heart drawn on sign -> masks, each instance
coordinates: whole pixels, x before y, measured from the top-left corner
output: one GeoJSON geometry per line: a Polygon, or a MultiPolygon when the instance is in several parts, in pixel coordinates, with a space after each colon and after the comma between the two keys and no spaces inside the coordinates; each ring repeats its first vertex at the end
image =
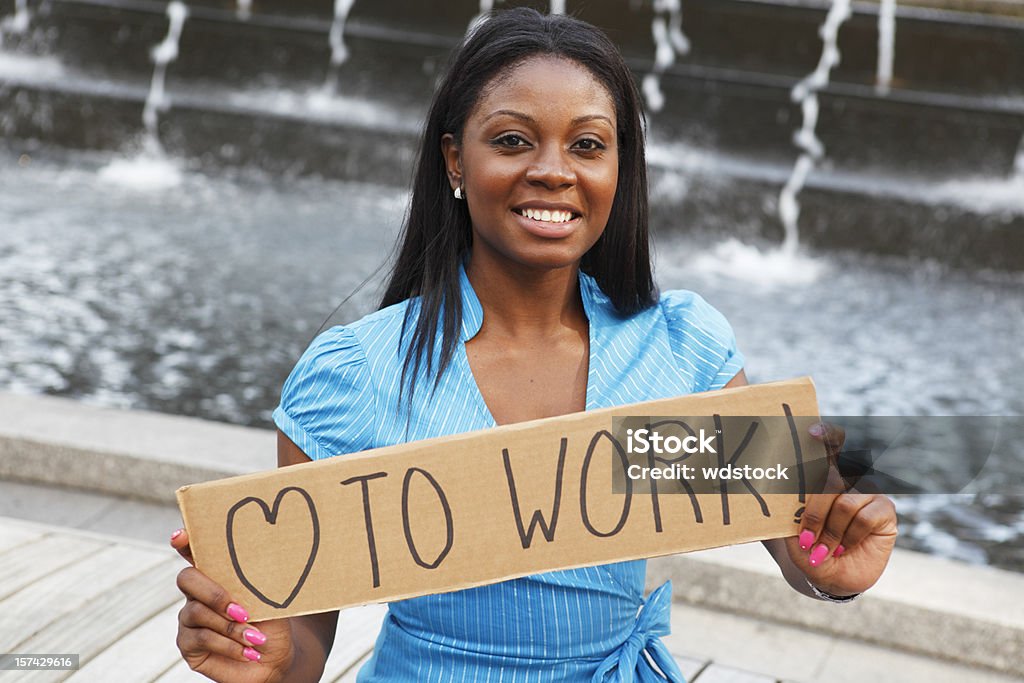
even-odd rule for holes
{"type": "Polygon", "coordinates": [[[263,499],[250,496],[239,501],[227,512],[226,529],[227,544],[233,567],[239,580],[263,602],[276,608],[286,608],[297,596],[309,574],[315,560],[319,545],[320,532],[318,518],[313,500],[305,490],[291,485],[279,491],[271,508],[263,499]],[[287,494],[293,492],[302,496],[307,506],[312,528],[312,536],[308,556],[303,569],[287,597],[282,601],[277,601],[269,597],[252,583],[244,571],[239,560],[235,539],[235,516],[246,505],[257,504],[262,511],[264,520],[271,525],[276,525],[282,501],[287,494]]]}

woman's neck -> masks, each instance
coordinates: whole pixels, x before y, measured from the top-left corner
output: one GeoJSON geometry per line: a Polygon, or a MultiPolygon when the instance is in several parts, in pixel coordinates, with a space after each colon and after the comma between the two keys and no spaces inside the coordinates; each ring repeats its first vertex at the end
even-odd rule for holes
{"type": "Polygon", "coordinates": [[[546,337],[571,330],[580,330],[588,325],[579,289],[578,264],[562,268],[542,270],[523,268],[494,267],[479,264],[480,259],[467,263],[467,274],[484,311],[484,324],[488,329],[488,334],[513,339],[546,337]]]}

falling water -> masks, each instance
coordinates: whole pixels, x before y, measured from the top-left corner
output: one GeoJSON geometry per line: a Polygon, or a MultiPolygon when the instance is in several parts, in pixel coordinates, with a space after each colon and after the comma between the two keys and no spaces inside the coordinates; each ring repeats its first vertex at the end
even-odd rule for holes
{"type": "Polygon", "coordinates": [[[4,28],[13,33],[22,34],[27,30],[30,22],[30,13],[27,6],[27,0],[16,0],[15,7],[15,14],[6,21],[4,28]]]}
{"type": "Polygon", "coordinates": [[[145,128],[142,153],[134,159],[114,161],[100,171],[100,178],[118,184],[143,189],[158,189],[180,184],[181,174],[177,166],[167,159],[159,140],[158,131],[159,112],[167,109],[169,105],[165,90],[166,67],[178,57],[180,38],[188,12],[187,7],[178,0],[171,0],[166,10],[169,21],[168,33],[162,42],[152,48],[150,55],[155,65],[150,88],[145,102],[142,119],[145,128]]]}
{"type": "Polygon", "coordinates": [[[350,54],[344,39],[344,32],[348,17],[355,0],[335,0],[334,7],[334,15],[328,36],[331,53],[328,70],[323,87],[311,97],[311,103],[315,106],[326,106],[329,100],[337,94],[337,82],[341,66],[349,59],[350,54]]]}
{"type": "Polygon", "coordinates": [[[655,17],[652,21],[652,35],[656,46],[654,66],[652,72],[644,77],[642,84],[642,90],[650,110],[657,112],[663,108],[665,101],[660,85],[661,77],[665,70],[674,63],[676,56],[685,56],[690,50],[690,43],[682,30],[682,13],[681,0],[654,0],[655,17]]]}
{"type": "Polygon", "coordinates": [[[1023,132],[1015,159],[1014,169],[1016,177],[1024,180],[1024,134],[1023,132]]]}
{"type": "Polygon", "coordinates": [[[895,20],[896,0],[881,0],[878,21],[878,56],[875,91],[878,95],[887,95],[890,91],[893,72],[895,36],[895,20]]]}
{"type": "Polygon", "coordinates": [[[344,40],[344,31],[348,16],[355,0],[335,0],[334,9],[334,16],[329,34],[329,42],[331,49],[330,65],[336,68],[346,62],[349,56],[349,52],[344,40]]]}
{"type": "Polygon", "coordinates": [[[950,180],[934,187],[935,195],[942,201],[953,202],[983,213],[1001,213],[1005,216],[1024,215],[1024,134],[1023,132],[1009,174],[1003,177],[972,177],[950,180]]]}
{"type": "Polygon", "coordinates": [[[791,93],[791,99],[801,105],[803,120],[802,128],[794,134],[794,142],[802,152],[789,179],[780,194],[779,211],[785,230],[783,251],[791,254],[796,252],[798,245],[798,221],[800,208],[797,197],[815,163],[824,156],[824,146],[815,134],[819,110],[817,92],[828,85],[831,71],[841,60],[837,44],[838,30],[850,15],[850,0],[834,0],[820,32],[824,44],[822,54],[816,70],[795,85],[791,93]]]}
{"type": "Polygon", "coordinates": [[[566,0],[551,0],[550,5],[550,14],[566,14],[566,0]]]}
{"type": "Polygon", "coordinates": [[[834,0],[819,32],[824,44],[821,57],[816,70],[795,85],[791,93],[792,100],[801,105],[803,120],[802,126],[794,135],[794,143],[802,150],[792,172],[780,193],[779,202],[779,215],[786,231],[781,248],[764,252],[732,238],[697,258],[693,264],[697,270],[717,275],[742,278],[764,287],[804,284],[809,284],[818,279],[824,268],[824,263],[799,254],[798,223],[800,208],[797,198],[816,162],[824,156],[824,146],[815,134],[819,110],[817,92],[828,85],[831,71],[839,62],[840,58],[837,42],[839,28],[850,15],[850,0],[834,0]]]}
{"type": "Polygon", "coordinates": [[[822,54],[816,70],[795,85],[791,93],[792,101],[800,103],[803,117],[802,127],[794,134],[794,143],[802,150],[792,172],[780,193],[779,202],[779,213],[785,229],[785,238],[780,248],[763,252],[734,238],[727,240],[694,260],[693,266],[696,270],[712,274],[744,279],[762,287],[794,285],[806,285],[818,280],[826,265],[822,261],[799,254],[798,230],[797,226],[800,208],[797,197],[816,162],[824,156],[824,146],[815,134],[819,110],[817,92],[828,85],[831,69],[839,63],[840,56],[837,44],[838,29],[850,15],[850,0],[834,0],[820,32],[824,45],[822,54]]]}
{"type": "Polygon", "coordinates": [[[30,14],[27,5],[27,0],[16,0],[15,13],[11,16],[4,19],[0,24],[0,46],[3,46],[3,32],[15,34],[23,34],[27,31],[30,21],[30,14]]]}
{"type": "Polygon", "coordinates": [[[188,11],[184,4],[177,0],[173,0],[167,7],[169,22],[168,34],[163,41],[152,49],[151,57],[155,64],[150,90],[147,97],[143,113],[143,120],[147,134],[146,144],[159,147],[157,132],[158,110],[166,110],[169,104],[165,90],[166,66],[177,58],[180,37],[188,11]]]}
{"type": "Polygon", "coordinates": [[[237,0],[236,5],[236,16],[241,20],[246,21],[250,19],[251,17],[252,0],[237,0]]]}
{"type": "Polygon", "coordinates": [[[494,0],[480,0],[479,9],[478,13],[471,19],[467,27],[466,34],[467,37],[473,33],[482,23],[486,21],[493,9],[494,0]]]}

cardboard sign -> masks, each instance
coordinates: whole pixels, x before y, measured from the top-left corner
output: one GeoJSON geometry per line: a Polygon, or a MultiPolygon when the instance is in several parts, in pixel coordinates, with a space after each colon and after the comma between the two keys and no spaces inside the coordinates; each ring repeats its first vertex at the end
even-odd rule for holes
{"type": "Polygon", "coordinates": [[[806,433],[818,413],[813,383],[806,378],[578,413],[361,452],[267,472],[183,487],[176,493],[198,568],[226,588],[256,621],[467,588],[540,572],[655,556],[795,534],[806,495],[811,492],[825,460],[824,447],[806,433]],[[634,428],[653,424],[647,416],[700,416],[683,419],[657,418],[679,434],[660,443],[688,451],[675,456],[650,448],[637,459],[638,444],[653,443],[634,428]],[[711,471],[714,482],[649,476],[654,468],[684,473],[691,451],[695,462],[718,463],[711,471]],[[754,462],[767,475],[757,479],[739,469],[754,462]],[[770,416],[779,429],[764,429],[758,416],[770,416]],[[779,473],[788,475],[779,489],[779,473]],[[723,416],[756,416],[726,420],[723,416]]]}

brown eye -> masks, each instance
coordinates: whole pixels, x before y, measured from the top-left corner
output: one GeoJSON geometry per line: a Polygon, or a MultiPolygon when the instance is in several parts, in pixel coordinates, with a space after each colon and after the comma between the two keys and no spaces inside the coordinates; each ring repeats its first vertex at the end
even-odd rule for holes
{"type": "Polygon", "coordinates": [[[508,134],[496,138],[493,142],[501,146],[508,147],[522,147],[527,146],[527,142],[520,136],[515,134],[508,134]]]}
{"type": "Polygon", "coordinates": [[[581,140],[576,143],[577,148],[588,152],[604,150],[605,146],[599,140],[586,138],[581,140]]]}

